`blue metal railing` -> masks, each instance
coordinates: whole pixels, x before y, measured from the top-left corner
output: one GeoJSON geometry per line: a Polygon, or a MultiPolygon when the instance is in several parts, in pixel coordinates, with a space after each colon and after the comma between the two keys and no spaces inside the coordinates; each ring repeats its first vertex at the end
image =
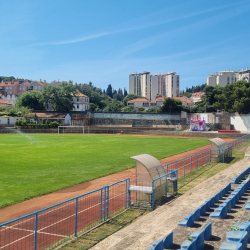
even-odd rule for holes
{"type": "Polygon", "coordinates": [[[32,249],[38,250],[42,249],[46,249],[61,243],[68,239],[92,228],[118,213],[129,207],[129,197],[128,195],[129,179],[125,179],[120,181],[93,191],[73,198],[57,204],[0,225],[0,250],[17,249],[23,249],[27,250],[32,249]]]}

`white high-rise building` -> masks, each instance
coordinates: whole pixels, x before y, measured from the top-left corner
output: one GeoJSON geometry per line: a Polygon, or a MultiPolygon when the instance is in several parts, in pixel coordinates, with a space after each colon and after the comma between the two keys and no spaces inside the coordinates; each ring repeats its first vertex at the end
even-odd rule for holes
{"type": "Polygon", "coordinates": [[[145,97],[150,100],[151,96],[151,79],[150,72],[145,71],[142,73],[133,73],[130,75],[129,76],[129,94],[134,94],[140,96],[145,97]]]}
{"type": "Polygon", "coordinates": [[[150,72],[145,71],[142,73],[132,73],[129,77],[129,94],[135,94],[144,97],[152,101],[155,101],[155,97],[158,93],[164,97],[178,97],[179,95],[179,88],[180,76],[175,74],[177,72],[159,73],[150,76],[150,72]]]}
{"type": "Polygon", "coordinates": [[[217,72],[213,74],[209,74],[209,76],[207,79],[207,85],[212,86],[219,86],[223,87],[227,85],[235,82],[239,80],[245,80],[249,81],[249,77],[250,71],[247,67],[245,70],[243,67],[241,71],[232,71],[228,70],[217,72]]]}

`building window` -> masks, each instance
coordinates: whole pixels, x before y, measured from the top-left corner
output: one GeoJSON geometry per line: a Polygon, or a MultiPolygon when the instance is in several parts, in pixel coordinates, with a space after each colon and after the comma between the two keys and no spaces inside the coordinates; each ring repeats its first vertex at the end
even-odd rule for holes
{"type": "Polygon", "coordinates": [[[79,102],[79,98],[77,98],[77,102],[79,102]]]}
{"type": "Polygon", "coordinates": [[[79,105],[77,105],[77,109],[79,109],[79,105]]]}
{"type": "Polygon", "coordinates": [[[23,87],[23,90],[25,90],[25,87],[23,87]]]}
{"type": "Polygon", "coordinates": [[[34,89],[37,89],[37,86],[34,86],[34,89]]]}
{"type": "Polygon", "coordinates": [[[5,88],[8,89],[8,87],[5,88]]]}

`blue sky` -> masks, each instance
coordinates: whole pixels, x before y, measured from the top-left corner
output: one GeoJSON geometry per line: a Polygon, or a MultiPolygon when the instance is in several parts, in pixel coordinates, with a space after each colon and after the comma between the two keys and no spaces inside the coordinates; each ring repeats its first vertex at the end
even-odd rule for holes
{"type": "Polygon", "coordinates": [[[201,0],[178,1],[160,0],[139,0],[133,1],[105,0],[72,0],[44,0],[40,1],[18,0],[0,1],[1,14],[0,19],[1,23],[0,28],[0,75],[24,78],[35,80],[44,79],[48,81],[59,80],[72,80],[78,83],[87,83],[91,80],[95,86],[105,89],[109,83],[116,89],[128,87],[128,77],[130,73],[135,72],[149,71],[152,73],[173,71],[180,75],[180,88],[184,89],[193,85],[205,83],[209,73],[225,70],[239,70],[250,66],[249,56],[250,52],[249,42],[250,38],[250,1],[214,0],[205,1],[201,0]]]}

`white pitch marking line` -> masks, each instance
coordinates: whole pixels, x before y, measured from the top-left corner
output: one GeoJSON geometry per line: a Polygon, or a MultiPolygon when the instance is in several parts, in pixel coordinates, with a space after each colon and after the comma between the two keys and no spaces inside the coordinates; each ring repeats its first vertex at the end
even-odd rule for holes
{"type": "MultiPolygon", "coordinates": [[[[34,230],[24,229],[19,228],[11,227],[4,226],[4,227],[13,229],[18,230],[30,232],[34,232],[32,233],[36,232],[34,230]]],[[[70,237],[68,236],[62,235],[50,233],[42,232],[39,231],[43,229],[41,229],[37,231],[37,233],[44,234],[52,235],[56,236],[65,237],[70,237]]]]}

